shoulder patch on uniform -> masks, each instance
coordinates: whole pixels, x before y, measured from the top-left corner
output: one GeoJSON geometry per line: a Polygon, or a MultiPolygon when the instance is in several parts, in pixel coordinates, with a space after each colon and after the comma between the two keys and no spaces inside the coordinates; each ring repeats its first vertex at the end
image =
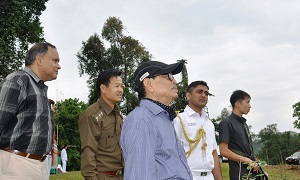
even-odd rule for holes
{"type": "Polygon", "coordinates": [[[93,116],[93,120],[95,123],[99,123],[103,116],[103,112],[102,111],[98,112],[98,113],[93,115],[92,118],[93,116]]]}

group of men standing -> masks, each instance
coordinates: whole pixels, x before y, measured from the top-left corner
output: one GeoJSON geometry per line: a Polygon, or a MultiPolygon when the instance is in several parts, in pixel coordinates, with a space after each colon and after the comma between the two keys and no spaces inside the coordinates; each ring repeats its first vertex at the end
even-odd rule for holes
{"type": "MultiPolygon", "coordinates": [[[[215,129],[204,109],[208,101],[209,87],[205,81],[194,81],[189,85],[186,93],[187,105],[183,112],[175,112],[170,104],[178,97],[177,83],[173,76],[181,72],[183,67],[182,63],[167,64],[157,61],[150,61],[139,64],[134,74],[134,89],[138,94],[140,104],[124,118],[117,104],[122,100],[124,86],[120,71],[112,70],[107,70],[100,72],[96,84],[99,100],[87,108],[79,117],[79,126],[81,146],[81,174],[87,180],[119,180],[123,179],[134,180],[177,179],[222,180],[222,175],[217,150],[217,144],[215,136],[215,129]]],[[[50,107],[47,96],[47,87],[43,82],[55,79],[60,68],[59,59],[56,47],[49,43],[38,43],[31,48],[25,58],[25,68],[7,76],[0,84],[0,179],[50,179],[43,161],[52,148],[54,123],[50,115],[50,107]]],[[[233,92],[230,99],[233,109],[232,114],[220,123],[220,148],[221,154],[229,159],[230,173],[230,179],[239,180],[246,171],[248,165],[257,170],[258,165],[254,162],[254,158],[250,134],[246,122],[242,116],[250,111],[250,95],[240,89],[233,92]]]]}
{"type": "MultiPolygon", "coordinates": [[[[88,180],[106,179],[117,180],[127,179],[131,180],[182,179],[187,180],[191,179],[198,180],[223,180],[217,151],[218,147],[215,136],[215,128],[204,109],[207,105],[209,93],[209,87],[205,81],[194,81],[189,85],[186,93],[187,105],[182,113],[175,112],[170,105],[178,96],[177,83],[173,76],[181,72],[183,67],[182,63],[167,64],[156,61],[149,61],[140,64],[134,74],[134,89],[138,94],[140,104],[124,118],[117,105],[122,99],[124,85],[121,76],[121,72],[113,70],[107,70],[100,72],[96,85],[99,95],[98,101],[85,110],[80,116],[79,123],[82,155],[81,160],[81,174],[88,180]]],[[[229,158],[230,174],[230,179],[235,180],[241,179],[243,174],[247,172],[248,165],[257,170],[257,164],[254,159],[249,132],[244,130],[246,120],[241,116],[248,113],[250,109],[250,95],[241,90],[233,91],[230,101],[233,107],[233,113],[220,124],[220,150],[222,155],[229,158]],[[238,169],[241,164],[241,170],[238,169]],[[243,154],[236,153],[243,152],[243,154]]]]}

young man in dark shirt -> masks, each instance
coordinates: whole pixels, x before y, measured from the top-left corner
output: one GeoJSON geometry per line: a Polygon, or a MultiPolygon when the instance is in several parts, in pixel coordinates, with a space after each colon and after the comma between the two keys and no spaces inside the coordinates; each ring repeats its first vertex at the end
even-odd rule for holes
{"type": "Polygon", "coordinates": [[[247,124],[246,123],[246,119],[241,116],[248,113],[251,107],[250,102],[251,98],[249,94],[244,91],[240,90],[235,90],[229,99],[233,109],[232,114],[222,121],[219,126],[219,143],[220,151],[221,155],[229,159],[229,174],[231,180],[237,180],[241,179],[244,174],[248,172],[247,167],[248,166],[254,167],[254,171],[257,171],[258,165],[254,160],[253,150],[252,146],[252,142],[247,124]]]}

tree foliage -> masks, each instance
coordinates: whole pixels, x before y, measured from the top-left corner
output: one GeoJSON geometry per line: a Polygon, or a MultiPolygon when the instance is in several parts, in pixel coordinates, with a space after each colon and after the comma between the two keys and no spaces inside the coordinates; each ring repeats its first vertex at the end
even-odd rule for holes
{"type": "Polygon", "coordinates": [[[300,101],[298,102],[292,106],[294,110],[293,114],[293,118],[294,117],[298,118],[293,122],[295,128],[300,129],[300,101]]]}
{"type": "Polygon", "coordinates": [[[43,41],[43,29],[41,25],[39,17],[46,8],[45,3],[49,0],[38,0],[40,1],[32,0],[0,0],[0,35],[1,33],[0,42],[0,81],[10,73],[18,69],[22,66],[25,53],[27,51],[29,43],[34,43],[39,41],[43,41]]]}
{"type": "Polygon", "coordinates": [[[133,89],[134,85],[133,75],[136,68],[138,64],[142,62],[149,61],[152,57],[150,53],[146,49],[139,41],[131,37],[124,34],[125,28],[122,22],[119,18],[113,17],[109,17],[106,21],[104,25],[102,30],[101,37],[96,33],[90,37],[87,41],[82,42],[82,48],[77,54],[79,65],[79,72],[80,76],[86,73],[89,77],[87,82],[89,87],[89,104],[94,103],[99,97],[97,93],[95,85],[97,77],[100,71],[108,69],[114,69],[122,71],[122,78],[125,85],[124,92],[124,99],[121,105],[122,112],[126,114],[132,110],[138,104],[138,100],[134,93],[133,89]],[[107,49],[105,45],[108,45],[107,49]]]}
{"type": "Polygon", "coordinates": [[[87,107],[87,104],[86,104],[78,99],[77,98],[73,99],[70,98],[60,102],[57,102],[55,107],[54,116],[54,117],[56,128],[55,128],[58,133],[57,135],[58,141],[58,147],[61,149],[63,145],[70,145],[70,146],[67,151],[68,151],[68,170],[79,170],[80,168],[80,142],[78,126],[78,121],[80,113],[84,111],[87,107]]]}
{"type": "Polygon", "coordinates": [[[277,124],[270,124],[272,125],[267,125],[267,127],[261,130],[258,135],[259,141],[259,142],[262,146],[262,147],[258,154],[258,157],[267,161],[268,164],[272,164],[274,165],[281,164],[285,162],[285,158],[294,153],[294,152],[299,150],[300,144],[300,139],[298,134],[297,133],[293,134],[289,131],[282,133],[277,131],[277,124]]]}
{"type": "Polygon", "coordinates": [[[212,118],[211,120],[214,125],[216,133],[216,139],[218,143],[219,137],[219,123],[223,120],[230,115],[231,111],[229,109],[225,108],[223,108],[221,112],[221,115],[219,116],[216,117],[218,118],[212,118]]]}
{"type": "Polygon", "coordinates": [[[185,106],[187,105],[186,94],[188,87],[188,75],[186,66],[187,62],[187,60],[183,59],[177,61],[183,63],[183,68],[181,74],[181,82],[178,82],[177,85],[178,93],[178,97],[175,101],[174,99],[174,109],[180,111],[184,110],[185,106]]]}
{"type": "Polygon", "coordinates": [[[231,114],[231,110],[227,108],[223,108],[219,117],[218,115],[216,119],[212,119],[213,124],[214,123],[216,131],[219,132],[219,127],[218,127],[220,122],[226,118],[231,114]]]}
{"type": "Polygon", "coordinates": [[[227,108],[223,108],[221,112],[221,115],[219,117],[221,121],[228,117],[231,113],[231,109],[227,108]]]}

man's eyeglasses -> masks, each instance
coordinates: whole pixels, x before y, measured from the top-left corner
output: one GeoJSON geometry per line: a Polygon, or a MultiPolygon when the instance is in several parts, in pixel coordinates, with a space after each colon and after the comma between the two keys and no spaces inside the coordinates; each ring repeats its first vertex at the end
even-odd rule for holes
{"type": "Polygon", "coordinates": [[[161,75],[155,75],[148,77],[150,78],[154,78],[158,76],[160,76],[166,78],[167,78],[171,81],[175,80],[174,79],[174,75],[173,77],[172,73],[167,73],[169,74],[161,75]]]}

